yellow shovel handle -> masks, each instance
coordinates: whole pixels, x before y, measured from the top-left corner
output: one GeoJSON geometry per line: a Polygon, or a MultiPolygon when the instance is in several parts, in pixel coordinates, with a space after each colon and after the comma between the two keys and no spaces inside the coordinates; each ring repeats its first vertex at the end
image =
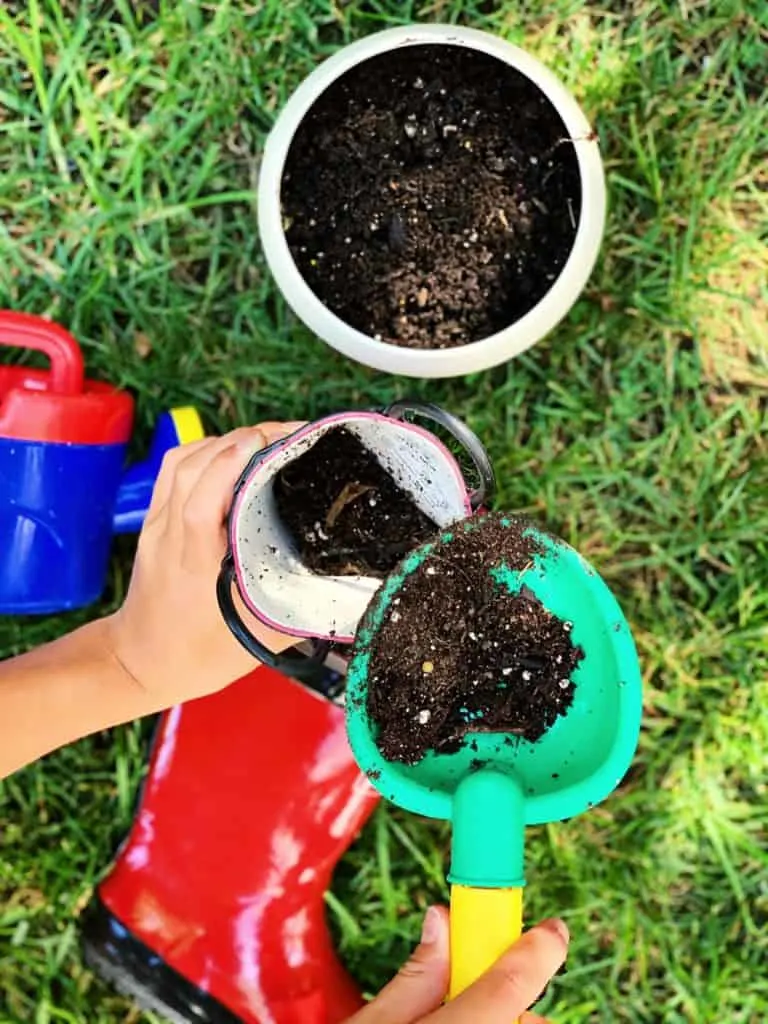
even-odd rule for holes
{"type": "Polygon", "coordinates": [[[451,969],[449,999],[455,998],[481,976],[522,934],[522,888],[502,889],[477,888],[454,885],[451,890],[450,934],[451,952],[451,969]]]}

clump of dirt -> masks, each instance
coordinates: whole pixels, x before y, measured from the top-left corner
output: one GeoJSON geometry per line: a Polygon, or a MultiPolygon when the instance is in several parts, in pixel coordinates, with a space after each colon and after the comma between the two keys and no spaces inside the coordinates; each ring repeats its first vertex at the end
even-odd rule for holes
{"type": "Polygon", "coordinates": [[[585,652],[571,640],[572,623],[558,619],[526,588],[514,594],[500,581],[503,571],[524,572],[540,549],[524,521],[490,514],[479,524],[458,527],[451,542],[440,541],[418,569],[408,576],[389,608],[372,646],[367,691],[367,712],[377,731],[377,744],[385,759],[414,765],[429,751],[448,754],[460,749],[468,733],[480,731],[504,733],[533,742],[540,738],[572,704],[575,688],[571,677],[585,652]]]}
{"type": "Polygon", "coordinates": [[[347,72],[321,95],[298,128],[286,159],[281,198],[288,243],[295,262],[311,289],[336,315],[359,330],[393,344],[417,348],[448,348],[480,340],[516,322],[538,303],[558,277],[572,249],[581,210],[581,189],[575,148],[557,111],[530,79],[492,56],[457,46],[426,44],[406,47],[370,59],[347,72]]]}
{"type": "Polygon", "coordinates": [[[314,572],[320,575],[384,577],[409,552],[437,532],[438,525],[420,510],[409,495],[401,488],[374,455],[346,428],[335,428],[325,433],[309,450],[280,470],[274,481],[274,493],[278,514],[294,539],[303,562],[314,572]]]}

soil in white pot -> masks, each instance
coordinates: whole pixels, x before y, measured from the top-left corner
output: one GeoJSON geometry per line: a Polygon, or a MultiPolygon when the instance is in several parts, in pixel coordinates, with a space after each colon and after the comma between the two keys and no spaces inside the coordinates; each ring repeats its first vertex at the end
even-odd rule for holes
{"type": "Polygon", "coordinates": [[[296,264],[312,290],[337,316],[362,332],[397,345],[418,348],[448,348],[480,340],[515,323],[541,300],[561,272],[573,245],[582,203],[576,152],[556,108],[527,77],[492,56],[456,46],[425,44],[400,48],[359,64],[331,85],[312,106],[295,134],[286,160],[281,195],[287,242],[296,264]]]}

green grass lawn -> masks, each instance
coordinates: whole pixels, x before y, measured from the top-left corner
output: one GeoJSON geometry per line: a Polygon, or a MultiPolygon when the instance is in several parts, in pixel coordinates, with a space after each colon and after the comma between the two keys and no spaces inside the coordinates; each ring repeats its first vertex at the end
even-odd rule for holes
{"type": "MultiPolygon", "coordinates": [[[[0,304],[50,316],[69,326],[85,347],[91,372],[137,391],[139,451],[160,409],[195,402],[213,431],[269,417],[307,417],[411,394],[438,400],[467,419],[492,449],[505,508],[530,513],[579,548],[613,586],[636,632],[645,681],[645,722],[636,763],[619,791],[599,808],[573,822],[532,829],[527,836],[530,918],[561,912],[574,933],[568,973],[553,985],[543,1006],[561,1024],[587,1021],[758,1024],[768,1020],[768,686],[768,408],[766,199],[768,11],[763,0],[645,0],[484,2],[377,0],[154,0],[7,0],[0,12],[0,304]],[[342,360],[308,334],[285,309],[265,271],[257,240],[254,191],[262,142],[278,109],[305,73],[342,43],[408,20],[449,20],[488,29],[527,47],[565,78],[599,130],[609,180],[610,212],[602,258],[580,303],[547,341],[510,365],[476,377],[428,385],[380,376],[342,360]]],[[[144,1024],[158,1019],[134,1009],[82,966],[76,920],[131,819],[149,722],[85,740],[0,783],[0,1024],[144,1024]]],[[[366,990],[375,991],[408,953],[427,902],[444,898],[446,830],[382,808],[340,868],[328,903],[343,955],[366,990]]],[[[131,543],[115,550],[107,599],[85,615],[0,623],[0,656],[12,655],[117,604],[126,590],[131,543]]]]}

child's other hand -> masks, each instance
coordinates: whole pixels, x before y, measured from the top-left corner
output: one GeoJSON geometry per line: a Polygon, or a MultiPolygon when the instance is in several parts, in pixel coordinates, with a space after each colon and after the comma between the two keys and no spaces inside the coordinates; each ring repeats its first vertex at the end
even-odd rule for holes
{"type": "Polygon", "coordinates": [[[566,957],[569,939],[566,925],[557,919],[546,921],[531,929],[501,957],[493,967],[459,997],[443,1006],[448,987],[449,967],[448,911],[433,907],[428,911],[421,943],[397,976],[386,986],[374,1000],[350,1019],[346,1024],[507,1024],[520,1019],[522,1024],[547,1024],[542,1017],[524,1011],[537,1000],[566,957]]]}
{"type": "MultiPolygon", "coordinates": [[[[298,428],[298,423],[265,423],[253,428],[242,428],[220,438],[209,438],[173,449],[166,455],[155,487],[150,508],[140,538],[130,586],[123,607],[105,622],[110,652],[135,683],[145,690],[150,704],[159,709],[214,692],[255,668],[257,663],[236,641],[221,617],[215,593],[217,575],[226,549],[225,522],[236,481],[252,454],[298,428]]],[[[283,650],[296,642],[289,636],[271,631],[255,621],[240,607],[254,634],[273,651],[283,650]]]]}

